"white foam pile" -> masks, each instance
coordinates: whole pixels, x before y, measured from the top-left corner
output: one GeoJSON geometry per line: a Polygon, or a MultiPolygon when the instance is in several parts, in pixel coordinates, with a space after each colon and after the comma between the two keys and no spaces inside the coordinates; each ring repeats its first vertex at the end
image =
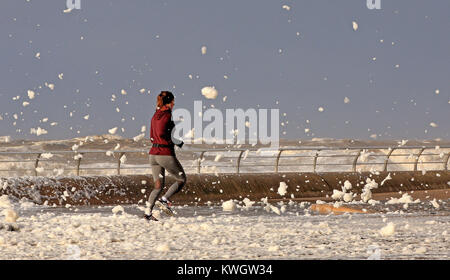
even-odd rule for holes
{"type": "Polygon", "coordinates": [[[158,252],[169,252],[171,249],[168,243],[165,243],[157,245],[156,250],[158,252]]]}
{"type": "Polygon", "coordinates": [[[49,88],[49,89],[53,91],[55,87],[55,85],[51,83],[45,83],[45,86],[49,88]]]}
{"type": "Polygon", "coordinates": [[[118,127],[115,127],[110,129],[107,131],[111,134],[115,134],[117,131],[118,127]]]}
{"type": "Polygon", "coordinates": [[[203,87],[201,90],[202,95],[206,98],[209,99],[216,99],[218,95],[218,93],[215,87],[207,86],[208,87],[203,87]]]}
{"type": "Polygon", "coordinates": [[[402,146],[406,145],[409,140],[403,139],[399,142],[398,141],[398,146],[402,146]]]}
{"type": "Polygon", "coordinates": [[[53,169],[53,175],[57,177],[62,175],[64,173],[64,169],[62,168],[57,168],[53,169]]]}
{"type": "Polygon", "coordinates": [[[12,203],[7,195],[3,195],[1,196],[0,197],[0,214],[4,216],[4,221],[7,223],[15,223],[19,217],[15,210],[14,211],[14,207],[12,203]]]}
{"type": "MultiPolygon", "coordinates": [[[[0,136],[0,143],[10,143],[11,141],[11,136],[0,136]]],[[[0,119],[1,121],[1,117],[0,119]]]]}
{"type": "Polygon", "coordinates": [[[407,204],[416,203],[420,203],[420,199],[414,200],[413,199],[409,194],[405,193],[403,193],[401,198],[392,198],[385,203],[388,204],[407,204]]]}
{"type": "Polygon", "coordinates": [[[379,232],[381,236],[385,237],[392,236],[395,232],[395,224],[391,222],[390,221],[387,225],[382,228],[381,228],[379,232]]]}
{"type": "Polygon", "coordinates": [[[8,196],[7,195],[3,195],[1,196],[0,197],[0,209],[9,209],[13,207],[11,201],[10,201],[8,196]]]}
{"type": "Polygon", "coordinates": [[[343,197],[341,198],[345,201],[343,202],[351,202],[353,199],[355,195],[354,194],[350,192],[351,193],[345,193],[343,197]]]}
{"type": "Polygon", "coordinates": [[[121,156],[120,161],[123,165],[127,160],[127,158],[125,154],[121,156]]]}
{"type": "MultiPolygon", "coordinates": [[[[7,231],[0,220],[0,246],[2,253],[2,259],[58,259],[73,258],[73,248],[78,248],[76,258],[85,259],[183,259],[187,258],[204,259],[261,259],[348,258],[367,259],[367,247],[375,243],[383,250],[382,258],[409,258],[413,257],[428,258],[448,258],[447,245],[450,240],[447,230],[450,221],[447,216],[425,217],[421,216],[389,215],[389,224],[382,214],[374,214],[366,216],[325,216],[309,215],[307,210],[299,204],[291,205],[291,210],[286,210],[286,204],[278,203],[278,207],[269,204],[266,197],[262,202],[272,214],[252,214],[256,207],[242,215],[237,211],[230,213],[213,210],[211,214],[206,207],[176,206],[180,216],[168,217],[155,210],[153,214],[159,218],[159,222],[146,222],[140,215],[131,215],[133,206],[121,206],[91,207],[91,212],[78,212],[72,207],[61,213],[55,208],[50,212],[43,212],[32,209],[18,219],[11,211],[4,212],[10,222],[15,220],[18,230],[11,232],[7,231]],[[207,215],[187,214],[194,210],[200,210],[207,215]],[[402,234],[409,238],[397,238],[393,243],[391,237],[402,234]],[[292,215],[294,210],[304,214],[292,215]],[[404,247],[409,247],[409,253],[405,253],[404,247]],[[98,207],[100,212],[94,212],[98,207]]],[[[4,195],[0,200],[0,205],[10,209],[14,206],[23,211],[29,202],[13,203],[4,195]]],[[[224,209],[235,209],[237,201],[229,200],[222,204],[224,209]]],[[[245,198],[241,201],[249,208],[255,203],[245,198]]],[[[68,195],[74,192],[67,190],[68,195]]],[[[137,207],[143,211],[145,207],[137,207]]]]}
{"type": "Polygon", "coordinates": [[[437,203],[436,199],[434,199],[431,201],[430,202],[434,208],[439,209],[440,207],[441,206],[437,203]]]}
{"type": "MultiPolygon", "coordinates": [[[[352,189],[352,184],[347,180],[346,180],[341,188],[341,191],[334,189],[331,198],[335,200],[342,200],[347,203],[352,201],[355,196],[356,195],[351,192],[346,192],[352,189]]],[[[340,204],[336,204],[334,205],[338,205],[340,204]]]]}
{"type": "Polygon", "coordinates": [[[393,178],[389,175],[391,174],[389,172],[387,176],[385,177],[387,178],[384,178],[380,185],[383,186],[383,185],[387,180],[391,180],[393,178]]]}
{"type": "Polygon", "coordinates": [[[0,178],[0,187],[2,190],[6,190],[8,187],[8,182],[6,181],[2,181],[0,178]]]}
{"type": "Polygon", "coordinates": [[[378,183],[376,183],[374,179],[367,178],[366,181],[366,183],[361,194],[361,199],[363,202],[367,202],[372,198],[372,194],[371,190],[374,189],[378,188],[378,183]]]}
{"type": "Polygon", "coordinates": [[[48,131],[40,127],[36,128],[31,128],[30,130],[30,134],[34,134],[38,136],[43,135],[48,133],[48,131]]]}
{"type": "Polygon", "coordinates": [[[207,51],[207,47],[206,46],[202,46],[201,49],[202,56],[203,55],[205,55],[207,51]]]}
{"type": "Polygon", "coordinates": [[[218,154],[218,156],[217,154],[214,160],[216,162],[220,161],[220,159],[224,156],[222,154],[218,154]]]}
{"type": "Polygon", "coordinates": [[[244,205],[245,205],[244,209],[248,209],[252,207],[255,203],[256,202],[249,200],[251,199],[245,198],[243,200],[244,205]]]}
{"type": "Polygon", "coordinates": [[[25,198],[22,198],[19,202],[19,209],[22,210],[26,210],[30,209],[34,207],[35,207],[39,206],[25,198]]]}
{"type": "Polygon", "coordinates": [[[142,133],[138,135],[134,137],[133,136],[133,141],[138,142],[145,138],[145,133],[142,133]]]}
{"type": "Polygon", "coordinates": [[[116,213],[117,215],[120,211],[122,214],[125,213],[124,208],[120,205],[115,206],[112,210],[112,213],[116,215],[116,213]]]}
{"type": "Polygon", "coordinates": [[[268,206],[270,210],[278,215],[281,215],[281,210],[275,206],[269,203],[267,203],[267,208],[268,206]]]}
{"type": "Polygon", "coordinates": [[[332,197],[331,195],[332,199],[337,200],[341,200],[343,197],[345,193],[345,192],[334,189],[333,192],[332,197]]]}
{"type": "Polygon", "coordinates": [[[44,169],[43,167],[37,167],[35,168],[36,172],[41,173],[45,170],[44,169]]]}
{"type": "Polygon", "coordinates": [[[222,207],[224,212],[225,211],[234,211],[236,209],[236,205],[234,201],[233,200],[230,200],[223,202],[222,207]]]}
{"type": "Polygon", "coordinates": [[[34,99],[35,97],[35,92],[32,90],[28,90],[27,92],[29,99],[34,99]]]}
{"type": "Polygon", "coordinates": [[[6,209],[2,211],[5,217],[5,222],[10,223],[15,223],[16,221],[19,217],[17,213],[12,209],[6,209]]]}
{"type": "Polygon", "coordinates": [[[287,185],[285,182],[280,182],[279,186],[277,191],[280,196],[284,196],[286,195],[288,186],[287,185]]]}
{"type": "Polygon", "coordinates": [[[282,8],[288,11],[292,8],[288,5],[283,5],[282,8]]]}
{"type": "Polygon", "coordinates": [[[361,152],[361,153],[359,157],[360,162],[368,162],[370,158],[370,156],[374,153],[370,151],[369,151],[365,149],[361,152]]]}
{"type": "Polygon", "coordinates": [[[345,190],[351,190],[352,188],[352,186],[351,181],[350,183],[347,179],[344,183],[344,186],[343,186],[345,190]]]}
{"type": "Polygon", "coordinates": [[[268,202],[268,198],[266,197],[264,198],[262,198],[261,201],[264,206],[265,211],[268,212],[273,212],[277,214],[277,215],[281,215],[281,211],[282,212],[280,209],[273,205],[268,202]]]}
{"type": "Polygon", "coordinates": [[[53,157],[53,154],[51,153],[42,153],[41,156],[41,158],[45,159],[49,159],[53,157]]]}

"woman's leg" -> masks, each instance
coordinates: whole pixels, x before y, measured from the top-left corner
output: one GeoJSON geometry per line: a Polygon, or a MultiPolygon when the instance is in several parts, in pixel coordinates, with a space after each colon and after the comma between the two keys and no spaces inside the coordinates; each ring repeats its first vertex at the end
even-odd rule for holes
{"type": "Polygon", "coordinates": [[[155,156],[151,155],[150,157],[150,161],[152,169],[152,173],[154,184],[154,188],[152,192],[150,194],[148,199],[150,211],[150,213],[152,212],[155,202],[158,196],[161,192],[165,182],[165,169],[161,166],[159,165],[155,159],[155,156]]]}
{"type": "Polygon", "coordinates": [[[186,183],[186,175],[183,168],[181,164],[175,156],[156,156],[156,160],[159,166],[161,166],[168,171],[171,175],[175,177],[176,181],[170,186],[166,192],[163,197],[168,200],[173,195],[181,190],[186,183]]]}

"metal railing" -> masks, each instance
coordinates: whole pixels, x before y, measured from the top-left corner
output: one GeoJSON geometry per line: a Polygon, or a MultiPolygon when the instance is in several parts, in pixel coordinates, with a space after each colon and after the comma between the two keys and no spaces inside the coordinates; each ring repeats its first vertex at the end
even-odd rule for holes
{"type": "MultiPolygon", "coordinates": [[[[424,146],[390,147],[382,147],[378,146],[374,147],[369,146],[365,147],[350,147],[346,148],[324,147],[315,147],[283,148],[276,150],[273,164],[266,165],[260,164],[255,166],[273,166],[273,172],[278,173],[281,166],[312,166],[312,172],[317,173],[318,166],[346,166],[351,165],[351,172],[357,172],[358,160],[361,156],[363,152],[368,152],[371,150],[388,150],[382,162],[368,162],[358,163],[361,165],[383,165],[382,171],[388,171],[388,164],[403,165],[413,165],[413,171],[418,171],[418,166],[419,162],[423,165],[428,165],[432,164],[441,166],[436,170],[448,171],[448,167],[450,155],[450,146],[441,146],[438,150],[444,149],[449,150],[443,153],[434,153],[422,154],[426,150],[437,150],[436,147],[424,146]],[[281,158],[312,158],[312,163],[279,164],[281,158]],[[351,163],[318,163],[318,158],[352,158],[351,163]],[[284,153],[294,151],[315,151],[315,155],[300,155],[286,156],[282,157],[283,152],[284,153]],[[327,151],[356,151],[356,154],[324,155],[319,153],[327,151]],[[414,158],[413,162],[410,161],[390,162],[393,157],[405,157],[405,156],[414,158]],[[440,156],[443,161],[425,161],[419,159],[424,156],[440,156]],[[400,150],[420,150],[416,153],[400,154],[393,154],[393,152],[400,150]]],[[[197,173],[201,173],[201,169],[209,166],[202,166],[202,162],[204,158],[205,153],[210,152],[218,153],[221,152],[239,151],[237,158],[235,168],[235,173],[240,173],[241,163],[243,153],[247,151],[259,151],[257,150],[235,149],[223,149],[221,150],[204,150],[200,152],[197,168],[197,173]]],[[[383,155],[369,155],[373,157],[381,156],[383,155]]],[[[262,157],[252,157],[258,159],[262,157]]]]}
{"type": "MultiPolygon", "coordinates": [[[[302,168],[309,168],[309,172],[336,172],[336,168],[349,172],[357,172],[368,168],[379,167],[377,171],[399,171],[403,170],[418,171],[420,164],[422,170],[437,170],[448,171],[450,155],[450,146],[433,147],[427,146],[404,146],[398,147],[376,146],[342,148],[334,147],[309,147],[281,148],[277,150],[263,149],[213,149],[197,150],[191,149],[179,151],[177,154],[184,166],[192,169],[191,173],[242,173],[269,172],[273,173],[284,172],[301,172],[302,168]],[[187,161],[188,157],[195,158],[190,165],[187,161]],[[223,171],[230,168],[235,171],[223,171]],[[408,153],[395,153],[404,151],[408,153]],[[399,161],[393,160],[399,157],[399,161]],[[373,161],[380,158],[380,161],[373,161]],[[221,155],[218,160],[217,155],[221,155]],[[232,164],[227,164],[228,160],[232,164]]],[[[12,152],[0,152],[0,176],[4,173],[15,173],[14,177],[30,174],[36,176],[44,174],[43,169],[52,163],[58,167],[64,166],[64,175],[69,169],[75,175],[80,175],[82,170],[84,175],[101,174],[106,170],[110,171],[115,170],[114,174],[120,175],[121,171],[134,170],[133,174],[148,174],[150,167],[148,160],[148,150],[131,150],[111,151],[99,150],[78,151],[12,152]],[[122,159],[128,155],[135,162],[131,164],[122,159]],[[88,155],[93,156],[91,160],[84,158],[88,155]],[[33,164],[25,168],[21,164],[33,164]],[[51,157],[42,157],[51,153],[51,157]],[[10,163],[9,169],[4,167],[10,163]],[[82,166],[83,161],[87,166],[82,166]]]]}

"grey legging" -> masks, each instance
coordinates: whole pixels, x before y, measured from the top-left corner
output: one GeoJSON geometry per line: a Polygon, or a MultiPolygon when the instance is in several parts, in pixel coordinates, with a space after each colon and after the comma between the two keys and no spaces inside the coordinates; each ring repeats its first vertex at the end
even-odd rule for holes
{"type": "Polygon", "coordinates": [[[165,182],[165,170],[167,170],[171,175],[175,177],[176,181],[170,186],[164,196],[167,200],[174,194],[178,192],[182,189],[186,182],[186,176],[183,168],[176,156],[164,155],[150,155],[150,162],[152,169],[152,174],[155,186],[154,190],[151,192],[148,200],[149,204],[150,212],[152,211],[155,202],[158,196],[161,192],[165,182]]]}

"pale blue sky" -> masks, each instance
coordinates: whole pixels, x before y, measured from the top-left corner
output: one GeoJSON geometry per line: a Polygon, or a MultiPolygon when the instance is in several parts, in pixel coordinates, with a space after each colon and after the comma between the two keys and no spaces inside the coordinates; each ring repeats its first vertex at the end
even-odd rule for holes
{"type": "Polygon", "coordinates": [[[0,4],[0,108],[0,135],[10,135],[14,138],[37,138],[30,134],[30,128],[43,127],[49,133],[38,138],[64,138],[107,133],[108,129],[117,126],[126,130],[119,135],[130,137],[139,134],[142,124],[147,126],[154,110],[155,94],[164,89],[172,90],[176,97],[176,106],[192,110],[195,100],[203,100],[206,105],[214,104],[218,108],[280,108],[281,121],[289,121],[282,138],[300,138],[323,137],[368,139],[371,134],[378,134],[378,139],[435,138],[449,139],[450,95],[450,1],[444,0],[382,0],[382,10],[368,10],[364,0],[337,1],[333,0],[284,1],[266,0],[194,0],[186,1],[132,0],[128,1],[81,0],[81,10],[64,13],[66,0],[3,0],[0,4]],[[201,97],[200,89],[211,84],[218,89],[219,96],[214,102],[201,97]],[[30,88],[39,94],[34,100],[28,100],[27,93],[30,88]],[[46,82],[55,84],[54,92],[46,88],[39,89],[46,82]],[[151,89],[151,94],[138,93],[141,88],[151,89]],[[357,31],[352,30],[352,20],[360,25],[357,31]],[[208,46],[206,55],[201,54],[202,45],[208,46]],[[111,94],[117,95],[116,102],[111,102],[111,94]],[[23,108],[22,101],[29,101],[30,105],[23,108]],[[120,94],[121,89],[128,91],[126,97],[120,94]],[[58,73],[64,73],[63,81],[58,79],[58,73]],[[343,97],[348,97],[351,101],[345,105],[343,97]],[[50,119],[46,123],[38,122],[44,118],[50,119]],[[290,5],[289,12],[282,5],[290,5]],[[40,51],[40,60],[34,57],[40,51]],[[89,113],[89,120],[82,119],[89,113]],[[438,127],[430,127],[432,121],[438,127]],[[322,106],[325,112],[317,111],[322,106]]]}

